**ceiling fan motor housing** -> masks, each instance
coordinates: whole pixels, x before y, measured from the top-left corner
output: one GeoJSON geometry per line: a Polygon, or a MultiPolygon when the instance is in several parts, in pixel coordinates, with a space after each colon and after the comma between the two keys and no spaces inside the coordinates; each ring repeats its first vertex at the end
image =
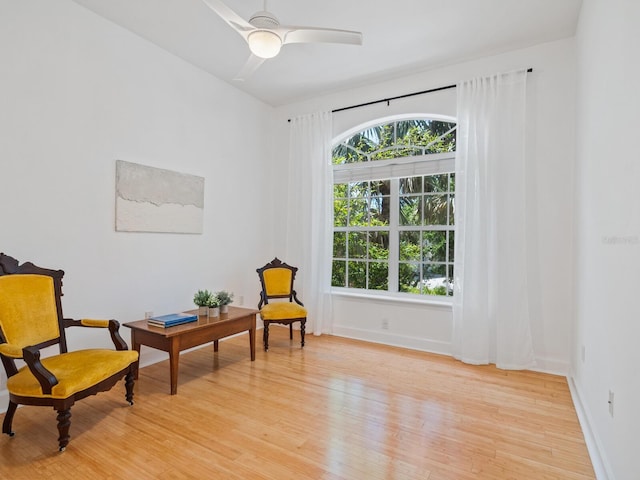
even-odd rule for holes
{"type": "Polygon", "coordinates": [[[278,28],[280,24],[278,20],[272,13],[265,11],[260,11],[255,13],[250,17],[249,22],[252,25],[257,28],[272,29],[278,28]]]}

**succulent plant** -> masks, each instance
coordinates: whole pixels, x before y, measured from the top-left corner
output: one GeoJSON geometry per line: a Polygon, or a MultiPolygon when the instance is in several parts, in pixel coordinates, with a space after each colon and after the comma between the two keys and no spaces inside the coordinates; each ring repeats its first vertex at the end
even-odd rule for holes
{"type": "Polygon", "coordinates": [[[223,290],[215,293],[219,301],[219,305],[222,306],[232,303],[233,299],[233,293],[230,293],[223,290]]]}

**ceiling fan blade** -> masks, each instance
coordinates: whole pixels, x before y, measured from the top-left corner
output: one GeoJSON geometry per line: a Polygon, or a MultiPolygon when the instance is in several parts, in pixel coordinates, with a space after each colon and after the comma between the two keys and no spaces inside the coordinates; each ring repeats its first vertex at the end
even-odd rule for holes
{"type": "Polygon", "coordinates": [[[321,28],[292,26],[282,26],[275,30],[283,39],[283,44],[296,43],[334,43],[345,44],[362,45],[362,33],[360,32],[336,29],[321,28]]]}
{"type": "Polygon", "coordinates": [[[243,67],[234,78],[233,81],[243,82],[255,72],[266,59],[259,57],[255,55],[251,55],[243,67]]]}
{"type": "Polygon", "coordinates": [[[242,36],[246,39],[248,33],[255,29],[252,25],[245,20],[219,0],[201,0],[207,5],[227,23],[242,36]]]}

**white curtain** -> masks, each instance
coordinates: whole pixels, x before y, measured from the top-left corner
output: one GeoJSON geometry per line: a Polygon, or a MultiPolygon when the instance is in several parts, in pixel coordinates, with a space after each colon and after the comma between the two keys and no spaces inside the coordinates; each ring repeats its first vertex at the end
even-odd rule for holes
{"type": "Polygon", "coordinates": [[[525,369],[535,365],[530,328],[527,279],[527,245],[526,232],[527,206],[525,200],[525,132],[526,70],[465,81],[457,86],[458,133],[456,161],[456,217],[452,345],[454,357],[466,363],[477,364],[495,363],[500,369],[525,369]]]}
{"type": "Polygon", "coordinates": [[[287,258],[282,260],[299,268],[296,278],[296,289],[299,297],[308,311],[307,330],[317,335],[324,333],[331,333],[332,321],[330,288],[332,249],[332,177],[331,164],[332,112],[322,112],[292,118],[290,128],[289,188],[286,241],[287,258]]]}

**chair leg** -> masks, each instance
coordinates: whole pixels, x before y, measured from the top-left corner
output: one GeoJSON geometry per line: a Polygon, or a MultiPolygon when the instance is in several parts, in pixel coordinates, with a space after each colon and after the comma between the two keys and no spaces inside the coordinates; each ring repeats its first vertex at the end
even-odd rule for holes
{"type": "Polygon", "coordinates": [[[126,398],[127,402],[131,405],[133,405],[133,398],[134,392],[133,392],[135,380],[134,381],[135,373],[131,371],[125,376],[126,398]]]}
{"type": "Polygon", "coordinates": [[[269,329],[269,324],[268,322],[264,322],[263,336],[264,350],[267,351],[268,351],[268,347],[269,329]]]}
{"type": "Polygon", "coordinates": [[[13,418],[17,408],[17,404],[9,400],[9,404],[5,416],[3,424],[3,432],[11,437],[15,435],[15,432],[12,431],[12,424],[13,418]]]}
{"type": "Polygon", "coordinates": [[[293,338],[293,322],[291,322],[290,324],[289,322],[290,332],[290,340],[294,339],[293,338]]]}
{"type": "Polygon", "coordinates": [[[69,433],[71,413],[70,414],[70,408],[65,410],[58,410],[58,414],[57,416],[59,436],[58,440],[59,442],[59,451],[61,452],[65,450],[69,442],[70,437],[69,433]]]}
{"type": "Polygon", "coordinates": [[[305,333],[306,319],[303,319],[301,322],[301,348],[303,348],[305,344],[305,333]]]}

